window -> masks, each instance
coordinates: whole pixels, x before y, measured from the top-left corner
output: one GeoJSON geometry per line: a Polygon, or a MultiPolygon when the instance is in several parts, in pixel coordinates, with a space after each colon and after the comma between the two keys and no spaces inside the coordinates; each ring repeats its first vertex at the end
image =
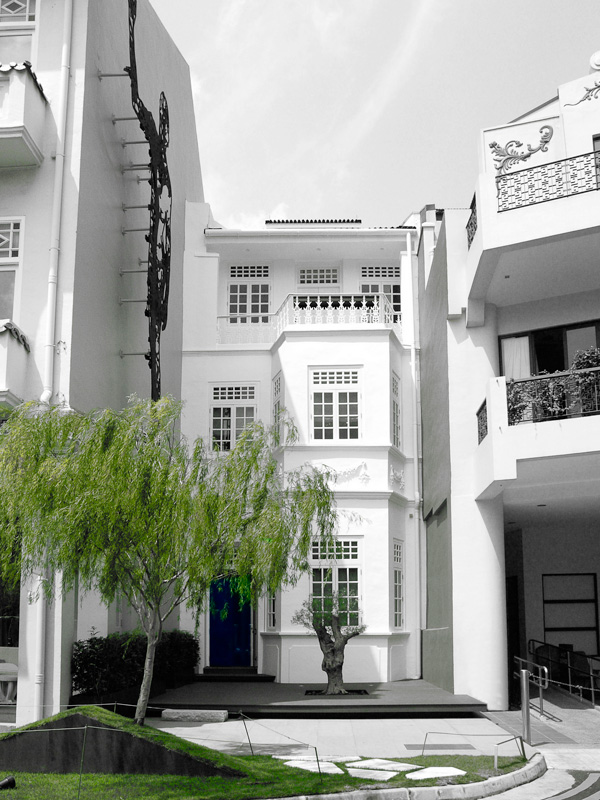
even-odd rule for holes
{"type": "Polygon", "coordinates": [[[311,268],[300,268],[298,272],[298,285],[339,285],[339,269],[336,267],[313,267],[311,268]]]}
{"type": "Polygon", "coordinates": [[[313,541],[312,546],[312,559],[321,561],[346,560],[358,560],[358,540],[335,540],[328,548],[323,542],[317,541],[313,541]]]}
{"type": "Polygon", "coordinates": [[[509,379],[519,379],[546,372],[565,371],[569,369],[577,352],[600,346],[600,322],[595,320],[585,323],[568,326],[561,326],[531,331],[501,338],[500,343],[503,374],[509,379]]]}
{"type": "Polygon", "coordinates": [[[254,385],[240,386],[213,386],[212,391],[212,400],[218,402],[218,405],[214,404],[211,409],[211,438],[213,450],[228,451],[234,446],[244,429],[255,421],[256,415],[256,407],[247,402],[255,399],[256,390],[254,385]]]}
{"type": "Polygon", "coordinates": [[[273,422],[277,423],[283,406],[282,401],[283,392],[282,391],[282,374],[280,371],[273,379],[272,383],[273,409],[273,422]]]}
{"type": "Polygon", "coordinates": [[[0,23],[11,23],[35,22],[36,0],[0,0],[0,23]]]}
{"type": "Polygon", "coordinates": [[[318,369],[311,372],[312,396],[312,428],[314,440],[357,440],[359,436],[359,408],[358,369],[318,369]]]}
{"type": "Polygon", "coordinates": [[[394,592],[393,599],[394,604],[393,611],[394,628],[404,628],[403,585],[403,543],[398,540],[394,540],[393,545],[393,588],[394,592]]]}
{"type": "Polygon", "coordinates": [[[269,278],[269,266],[244,265],[244,266],[230,266],[230,279],[250,279],[241,283],[236,280],[231,281],[228,288],[229,304],[228,310],[230,324],[251,324],[266,323],[270,320],[268,316],[270,305],[270,286],[268,282],[253,280],[251,279],[269,278]]]}
{"type": "Polygon", "coordinates": [[[333,595],[337,594],[339,606],[339,616],[341,625],[360,625],[359,594],[359,569],[355,567],[314,567],[312,571],[312,603],[314,611],[326,613],[332,610],[333,604],[333,595]]]}
{"type": "Polygon", "coordinates": [[[391,402],[391,426],[392,442],[395,447],[401,448],[401,409],[400,380],[396,374],[392,372],[391,381],[391,387],[392,391],[391,402]]]}
{"type": "Polygon", "coordinates": [[[544,624],[544,641],[557,646],[583,652],[593,656],[598,652],[599,643],[598,634],[598,619],[596,573],[561,574],[542,574],[542,581],[544,624]]]}
{"type": "Polygon", "coordinates": [[[20,264],[21,248],[22,222],[15,220],[0,220],[0,319],[12,319],[14,314],[14,308],[16,273],[16,268],[20,264]]]}
{"type": "Polygon", "coordinates": [[[361,267],[361,278],[366,279],[400,279],[401,275],[401,268],[399,262],[398,264],[384,265],[369,265],[361,267]]]}
{"type": "Polygon", "coordinates": [[[266,608],[266,628],[272,630],[276,628],[277,619],[276,612],[276,594],[275,593],[267,595],[266,608]]]}
{"type": "Polygon", "coordinates": [[[360,289],[361,293],[368,295],[384,294],[391,306],[394,313],[393,318],[393,322],[399,322],[401,318],[401,306],[400,283],[362,283],[360,289]]]}

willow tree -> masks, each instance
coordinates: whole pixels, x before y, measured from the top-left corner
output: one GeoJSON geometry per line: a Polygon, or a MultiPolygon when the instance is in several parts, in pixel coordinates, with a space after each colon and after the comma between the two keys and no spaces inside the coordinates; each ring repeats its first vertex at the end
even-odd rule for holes
{"type": "MultiPolygon", "coordinates": [[[[123,411],[102,410],[83,415],[62,409],[26,404],[18,408],[0,430],[0,579],[10,583],[34,574],[61,575],[61,592],[70,591],[77,583],[82,590],[96,590],[107,605],[120,594],[131,604],[147,637],[145,666],[135,716],[138,725],[144,722],[149,696],[156,648],[165,619],[183,602],[199,613],[212,581],[237,574],[236,587],[250,599],[296,581],[305,567],[313,538],[331,539],[337,520],[329,473],[307,466],[283,473],[276,457],[278,448],[293,443],[296,434],[290,423],[267,429],[258,423],[246,429],[231,452],[215,454],[199,440],[190,445],[177,434],[182,405],[168,397],[155,402],[133,398],[123,411]]],[[[52,599],[55,582],[50,578],[43,583],[48,597],[52,599]]]]}

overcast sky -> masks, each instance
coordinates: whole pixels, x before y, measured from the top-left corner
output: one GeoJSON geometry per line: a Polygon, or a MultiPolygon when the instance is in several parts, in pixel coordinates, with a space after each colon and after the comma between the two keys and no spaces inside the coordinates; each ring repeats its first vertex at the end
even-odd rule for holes
{"type": "Polygon", "coordinates": [[[216,219],[227,227],[258,228],[268,218],[361,218],[366,225],[397,225],[428,202],[452,208],[470,205],[476,174],[479,129],[507,122],[555,95],[557,86],[588,73],[590,55],[600,48],[600,5],[598,0],[149,0],[191,67],[205,195],[216,219]]]}

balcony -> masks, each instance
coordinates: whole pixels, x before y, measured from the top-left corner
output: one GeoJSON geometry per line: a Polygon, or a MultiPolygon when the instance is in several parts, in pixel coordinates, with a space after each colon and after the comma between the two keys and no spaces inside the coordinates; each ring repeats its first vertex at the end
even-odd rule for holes
{"type": "Polygon", "coordinates": [[[514,425],[527,422],[540,422],[585,416],[600,413],[600,366],[590,369],[574,370],[510,381],[507,386],[508,425],[514,425]]]}
{"type": "Polygon", "coordinates": [[[241,314],[221,316],[217,317],[217,344],[272,344],[285,330],[366,329],[378,326],[395,330],[399,337],[401,333],[400,312],[392,306],[387,296],[383,294],[307,294],[303,295],[289,295],[275,314],[241,314]]]}
{"type": "Polygon", "coordinates": [[[44,158],[42,153],[46,101],[29,63],[25,62],[19,64],[0,64],[0,167],[22,167],[39,166],[44,158]]]}
{"type": "Polygon", "coordinates": [[[600,152],[592,152],[514,172],[497,176],[496,180],[497,190],[498,212],[506,211],[597,190],[599,186],[598,177],[600,169],[600,152]]]}

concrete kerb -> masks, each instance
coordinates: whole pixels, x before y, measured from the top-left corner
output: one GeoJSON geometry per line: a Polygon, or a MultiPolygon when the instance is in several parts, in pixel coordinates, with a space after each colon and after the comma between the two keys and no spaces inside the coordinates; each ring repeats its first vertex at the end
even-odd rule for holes
{"type": "Polygon", "coordinates": [[[535,780],[543,775],[548,768],[542,754],[536,753],[526,766],[505,775],[493,777],[481,782],[469,784],[414,788],[369,788],[350,792],[329,794],[305,795],[289,798],[275,798],[271,800],[475,800],[499,794],[535,780]]]}
{"type": "Polygon", "coordinates": [[[225,710],[208,710],[186,709],[163,709],[161,715],[161,719],[172,721],[201,722],[209,722],[213,723],[220,722],[224,722],[228,720],[228,712],[225,710]]]}

